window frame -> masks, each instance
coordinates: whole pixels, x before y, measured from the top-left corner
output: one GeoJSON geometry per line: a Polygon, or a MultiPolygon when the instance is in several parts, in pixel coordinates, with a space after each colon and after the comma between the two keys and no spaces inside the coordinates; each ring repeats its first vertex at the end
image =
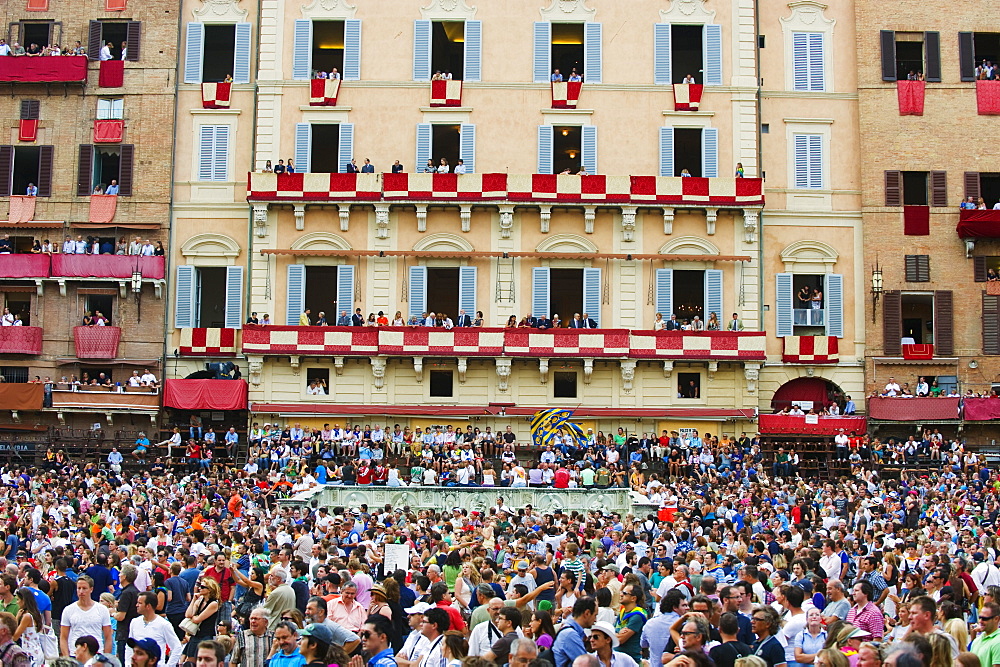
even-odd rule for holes
{"type": "Polygon", "coordinates": [[[99,97],[97,101],[96,120],[124,120],[124,97],[99,97]]]}

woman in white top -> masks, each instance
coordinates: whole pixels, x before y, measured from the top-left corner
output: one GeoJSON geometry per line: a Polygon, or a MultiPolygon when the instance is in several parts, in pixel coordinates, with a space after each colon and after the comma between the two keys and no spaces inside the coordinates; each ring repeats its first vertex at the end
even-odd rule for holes
{"type": "Polygon", "coordinates": [[[405,326],[405,320],[402,315],[401,311],[397,311],[392,321],[392,326],[405,326]]]}
{"type": "Polygon", "coordinates": [[[437,168],[437,172],[442,174],[450,172],[450,166],[446,158],[441,158],[439,164],[437,168]]]}
{"type": "Polygon", "coordinates": [[[653,326],[653,330],[658,331],[665,329],[665,322],[661,313],[656,313],[653,326]]]}

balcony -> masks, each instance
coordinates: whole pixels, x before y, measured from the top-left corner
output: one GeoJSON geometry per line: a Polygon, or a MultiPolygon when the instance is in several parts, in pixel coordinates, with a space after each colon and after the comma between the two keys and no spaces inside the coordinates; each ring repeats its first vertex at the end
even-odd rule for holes
{"type": "Polygon", "coordinates": [[[131,279],[136,270],[142,273],[144,279],[162,280],[165,275],[165,257],[161,256],[97,255],[55,254],[51,256],[51,277],[82,278],[112,278],[131,279]]]}
{"type": "Polygon", "coordinates": [[[92,410],[96,411],[115,410],[140,411],[159,411],[161,398],[158,390],[146,387],[140,388],[90,386],[79,386],[72,389],[58,389],[66,385],[58,385],[52,393],[52,408],[60,410],[92,410]]]}
{"type": "Polygon", "coordinates": [[[958,237],[966,243],[966,256],[970,257],[978,239],[991,239],[1000,238],[1000,210],[970,210],[962,209],[960,212],[959,221],[956,229],[958,237]]]}
{"type": "Polygon", "coordinates": [[[202,328],[185,328],[181,330],[181,338],[179,348],[181,356],[232,356],[236,354],[238,349],[237,335],[239,330],[223,328],[202,328]]]}
{"type": "Polygon", "coordinates": [[[796,326],[812,326],[821,327],[825,326],[825,309],[793,309],[793,324],[796,326]]]}
{"type": "Polygon", "coordinates": [[[83,56],[34,57],[24,56],[0,58],[0,82],[13,84],[20,83],[85,83],[87,78],[87,70],[88,58],[83,56]]]}
{"type": "Polygon", "coordinates": [[[76,357],[82,359],[113,359],[117,357],[119,344],[121,337],[121,328],[112,326],[78,326],[73,328],[76,357]]]}
{"type": "Polygon", "coordinates": [[[39,327],[23,326],[0,327],[0,354],[19,354],[36,355],[42,353],[42,337],[43,329],[39,327]]]}
{"type": "Polygon", "coordinates": [[[49,255],[37,254],[10,254],[4,256],[0,266],[0,278],[16,279],[47,278],[51,276],[51,264],[49,255]]]}
{"type": "Polygon", "coordinates": [[[874,397],[868,399],[868,414],[871,419],[888,421],[915,422],[933,422],[958,420],[960,416],[960,398],[934,397],[874,397]]]}
{"type": "Polygon", "coordinates": [[[867,421],[865,417],[848,416],[794,415],[770,414],[761,414],[758,418],[758,431],[763,434],[828,435],[836,435],[842,428],[846,434],[853,432],[861,434],[867,433],[867,421]]]}

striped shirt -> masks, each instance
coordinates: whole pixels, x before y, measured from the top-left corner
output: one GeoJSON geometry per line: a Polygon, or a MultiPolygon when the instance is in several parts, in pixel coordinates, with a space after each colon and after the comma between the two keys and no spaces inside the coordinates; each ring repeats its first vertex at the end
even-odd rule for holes
{"type": "Polygon", "coordinates": [[[883,639],[885,623],[882,612],[877,606],[869,601],[864,607],[859,610],[857,606],[852,607],[847,616],[847,622],[871,634],[876,641],[883,639]]]}
{"type": "Polygon", "coordinates": [[[252,631],[246,630],[239,633],[236,638],[236,646],[234,650],[232,664],[239,667],[263,667],[274,641],[274,633],[269,631],[260,636],[255,635],[252,631]]]}

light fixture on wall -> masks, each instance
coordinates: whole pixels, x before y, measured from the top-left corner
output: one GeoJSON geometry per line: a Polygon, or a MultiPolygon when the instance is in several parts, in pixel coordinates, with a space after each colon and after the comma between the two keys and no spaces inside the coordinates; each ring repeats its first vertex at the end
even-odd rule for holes
{"type": "Polygon", "coordinates": [[[575,150],[571,150],[567,152],[570,159],[574,159],[578,156],[575,150]]]}
{"type": "Polygon", "coordinates": [[[562,136],[564,136],[564,137],[569,135],[569,129],[567,128],[563,128],[561,131],[562,136]]]}
{"type": "Polygon", "coordinates": [[[871,281],[872,307],[872,312],[873,324],[876,320],[876,311],[878,302],[883,292],[883,273],[879,265],[877,260],[872,272],[871,281]]]}
{"type": "Polygon", "coordinates": [[[135,299],[136,305],[136,310],[137,322],[141,320],[141,302],[142,282],[143,276],[141,271],[137,266],[133,272],[131,280],[131,289],[135,299]]]}

